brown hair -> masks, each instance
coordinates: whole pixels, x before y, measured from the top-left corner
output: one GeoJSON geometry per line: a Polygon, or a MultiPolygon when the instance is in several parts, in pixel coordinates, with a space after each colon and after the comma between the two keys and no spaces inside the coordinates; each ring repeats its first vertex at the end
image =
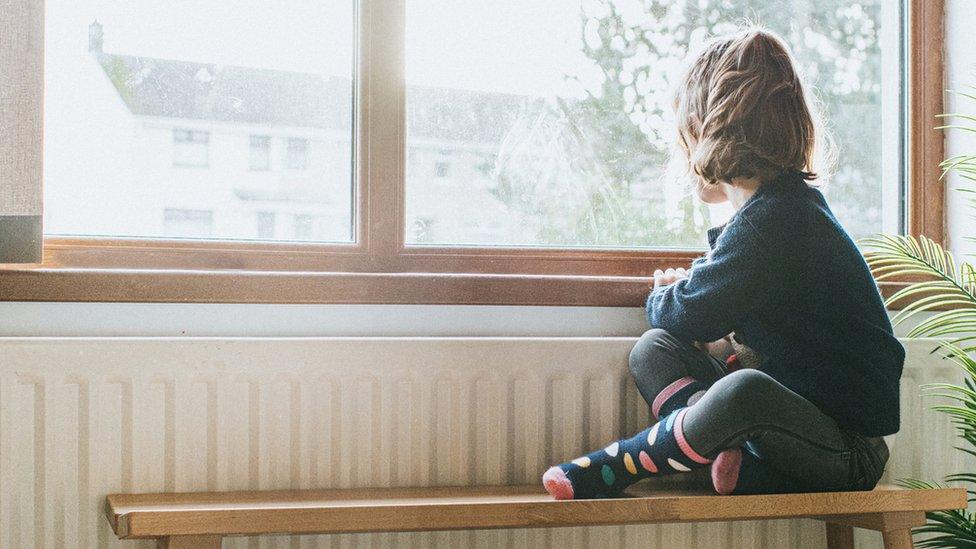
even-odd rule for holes
{"type": "Polygon", "coordinates": [[[781,38],[768,31],[754,27],[729,36],[714,40],[694,62],[684,78],[675,99],[679,144],[686,156],[689,168],[702,179],[703,183],[730,182],[736,177],[756,177],[765,182],[785,172],[794,171],[809,181],[817,178],[814,158],[818,139],[827,138],[820,126],[818,114],[810,108],[813,103],[803,86],[790,51],[781,38]]]}

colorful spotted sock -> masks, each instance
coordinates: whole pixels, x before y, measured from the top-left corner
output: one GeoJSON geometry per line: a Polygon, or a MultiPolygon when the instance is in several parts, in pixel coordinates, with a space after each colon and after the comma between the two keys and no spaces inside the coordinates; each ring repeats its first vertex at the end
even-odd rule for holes
{"type": "Polygon", "coordinates": [[[543,475],[543,483],[547,491],[556,499],[584,499],[616,496],[633,483],[650,476],[680,473],[703,467],[712,462],[691,448],[684,436],[682,426],[686,408],[682,408],[673,412],[651,427],[630,438],[614,442],[605,448],[563,464],[552,467],[543,475]]]}
{"type": "Polygon", "coordinates": [[[692,405],[700,399],[708,388],[708,385],[690,376],[685,376],[668,385],[656,396],[651,404],[651,410],[655,420],[668,415],[678,409],[692,405]]]}
{"type": "Polygon", "coordinates": [[[799,491],[800,487],[793,479],[764,462],[746,448],[732,448],[721,452],[715,459],[712,465],[711,474],[713,485],[717,493],[724,495],[770,494],[799,491]]]}

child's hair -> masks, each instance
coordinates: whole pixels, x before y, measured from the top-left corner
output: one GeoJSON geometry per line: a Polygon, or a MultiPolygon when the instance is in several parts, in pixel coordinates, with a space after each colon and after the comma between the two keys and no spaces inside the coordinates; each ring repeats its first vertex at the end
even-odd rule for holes
{"type": "Polygon", "coordinates": [[[678,126],[678,143],[688,161],[688,168],[701,178],[700,184],[713,184],[720,181],[729,182],[736,177],[756,177],[765,182],[785,172],[796,171],[809,181],[817,179],[819,170],[814,165],[819,140],[826,144],[827,137],[820,124],[819,113],[811,108],[817,106],[808,95],[795,67],[795,63],[788,48],[780,37],[764,29],[752,27],[732,35],[718,38],[711,42],[693,63],[684,78],[674,100],[678,126]]]}

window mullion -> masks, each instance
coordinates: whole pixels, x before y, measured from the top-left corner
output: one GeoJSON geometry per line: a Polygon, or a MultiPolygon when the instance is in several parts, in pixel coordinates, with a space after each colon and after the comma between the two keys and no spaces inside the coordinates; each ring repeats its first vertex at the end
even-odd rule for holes
{"type": "Polygon", "coordinates": [[[404,37],[405,31],[404,0],[360,0],[362,38],[361,43],[361,84],[360,89],[361,153],[365,211],[362,221],[365,225],[367,243],[372,262],[377,270],[385,271],[394,270],[397,256],[403,241],[403,139],[405,124],[404,93],[404,37]]]}

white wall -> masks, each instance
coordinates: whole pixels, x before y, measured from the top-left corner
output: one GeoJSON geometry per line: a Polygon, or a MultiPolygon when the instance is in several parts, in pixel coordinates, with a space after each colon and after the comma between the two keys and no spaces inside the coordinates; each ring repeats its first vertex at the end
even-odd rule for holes
{"type": "Polygon", "coordinates": [[[259,305],[225,304],[33,303],[0,301],[0,336],[98,336],[154,336],[292,337],[329,336],[507,336],[564,337],[637,336],[647,328],[644,313],[640,308],[564,307],[376,305],[259,305]]]}
{"type": "MultiPolygon", "coordinates": [[[[947,83],[948,89],[965,91],[972,94],[976,85],[976,50],[973,46],[972,33],[976,25],[976,13],[973,0],[948,0],[946,17],[947,83]]],[[[967,254],[976,253],[976,243],[965,241],[965,237],[976,236],[976,221],[972,217],[976,212],[963,194],[950,189],[961,187],[975,189],[976,183],[966,181],[957,175],[950,175],[948,183],[948,211],[947,222],[950,247],[957,254],[967,254]]],[[[976,134],[955,130],[947,133],[947,157],[964,153],[976,154],[976,134]]],[[[949,93],[946,112],[958,112],[976,116],[976,102],[949,93]]]]}

